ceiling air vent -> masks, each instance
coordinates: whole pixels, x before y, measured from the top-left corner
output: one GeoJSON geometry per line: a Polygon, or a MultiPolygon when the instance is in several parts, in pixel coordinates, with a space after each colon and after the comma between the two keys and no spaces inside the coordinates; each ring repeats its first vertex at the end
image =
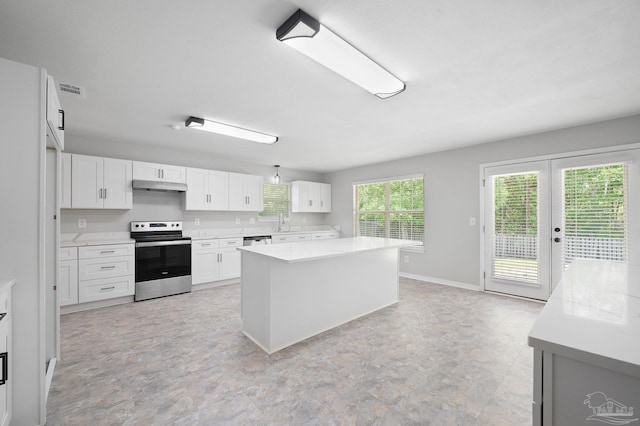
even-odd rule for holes
{"type": "Polygon", "coordinates": [[[85,88],[71,84],[67,83],[58,82],[58,89],[59,93],[62,93],[66,95],[77,97],[84,99],[86,98],[86,93],[85,88]]]}

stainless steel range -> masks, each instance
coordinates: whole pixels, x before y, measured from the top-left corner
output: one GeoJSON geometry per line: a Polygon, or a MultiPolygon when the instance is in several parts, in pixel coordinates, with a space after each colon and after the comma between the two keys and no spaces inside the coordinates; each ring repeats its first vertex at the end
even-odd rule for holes
{"type": "Polygon", "coordinates": [[[191,273],[191,238],[182,236],[182,222],[178,221],[170,222],[131,222],[131,238],[135,239],[135,295],[134,300],[138,301],[183,293],[191,291],[192,284],[191,273]]]}

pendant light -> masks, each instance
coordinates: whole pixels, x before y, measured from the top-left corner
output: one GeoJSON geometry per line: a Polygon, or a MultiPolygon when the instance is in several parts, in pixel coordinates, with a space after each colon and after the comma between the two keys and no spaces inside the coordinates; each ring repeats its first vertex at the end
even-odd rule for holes
{"type": "Polygon", "coordinates": [[[276,167],[276,172],[274,176],[273,177],[273,183],[276,184],[280,184],[281,180],[281,178],[279,174],[279,171],[280,165],[274,165],[275,169],[276,167]]]}

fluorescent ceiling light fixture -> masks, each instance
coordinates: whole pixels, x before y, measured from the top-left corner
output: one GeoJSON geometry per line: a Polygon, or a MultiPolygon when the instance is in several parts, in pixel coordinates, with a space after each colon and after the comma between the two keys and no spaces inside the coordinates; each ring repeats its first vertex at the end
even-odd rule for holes
{"type": "Polygon", "coordinates": [[[296,49],[301,53],[318,62],[380,98],[387,98],[395,95],[405,90],[407,85],[327,28],[314,18],[299,9],[277,29],[276,35],[277,39],[296,49]]]}
{"type": "Polygon", "coordinates": [[[185,122],[185,127],[202,130],[210,132],[248,140],[260,143],[268,144],[272,144],[278,141],[278,137],[250,130],[230,125],[191,116],[185,122]]]}

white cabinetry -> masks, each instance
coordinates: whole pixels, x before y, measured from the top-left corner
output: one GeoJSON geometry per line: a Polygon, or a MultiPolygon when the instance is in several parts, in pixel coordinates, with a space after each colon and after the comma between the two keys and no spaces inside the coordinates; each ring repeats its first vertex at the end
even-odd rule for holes
{"type": "Polygon", "coordinates": [[[339,231],[331,231],[329,232],[301,233],[289,234],[272,235],[272,244],[306,241],[316,240],[333,239],[341,237],[339,231]]]}
{"type": "Polygon", "coordinates": [[[87,208],[132,209],[132,161],[73,154],[71,160],[72,172],[71,176],[72,184],[72,208],[87,208]]]}
{"type": "Polygon", "coordinates": [[[165,182],[186,183],[186,167],[168,165],[133,161],[133,179],[140,180],[145,180],[165,182]]]}
{"type": "Polygon", "coordinates": [[[229,173],[229,210],[234,211],[261,211],[264,209],[263,198],[263,177],[236,173],[229,173]]]}
{"type": "Polygon", "coordinates": [[[55,86],[55,84],[52,76],[47,76],[47,103],[46,111],[47,123],[50,130],[50,133],[53,137],[60,150],[64,150],[64,111],[61,106],[55,86]]]}
{"type": "Polygon", "coordinates": [[[71,180],[72,172],[72,168],[71,164],[72,158],[71,154],[67,153],[61,153],[61,160],[60,167],[61,165],[60,180],[61,178],[60,187],[60,197],[59,201],[60,205],[60,208],[72,208],[72,203],[71,199],[72,197],[72,184],[71,180]]]}
{"type": "Polygon", "coordinates": [[[294,181],[291,186],[292,202],[292,212],[320,212],[327,213],[331,211],[331,184],[302,181],[294,181]]]}
{"type": "Polygon", "coordinates": [[[243,245],[243,238],[229,238],[227,239],[220,239],[198,240],[192,242],[192,285],[222,280],[240,277],[240,262],[241,254],[235,248],[243,245]]]}
{"type": "Polygon", "coordinates": [[[59,277],[57,286],[58,296],[60,306],[70,305],[78,303],[78,272],[77,247],[66,247],[59,250],[59,277]]]}
{"type": "Polygon", "coordinates": [[[225,172],[192,168],[186,168],[186,174],[187,190],[185,194],[185,210],[228,210],[229,203],[228,192],[228,187],[229,173],[225,172]]]}
{"type": "Polygon", "coordinates": [[[14,361],[12,354],[12,323],[11,300],[11,287],[14,281],[8,282],[0,282],[0,314],[2,314],[2,318],[0,318],[0,406],[0,426],[8,426],[11,422],[12,388],[13,379],[12,376],[12,369],[9,363],[14,361]]]}
{"type": "Polygon", "coordinates": [[[134,244],[118,244],[114,245],[78,247],[78,301],[81,303],[132,295],[135,291],[135,271],[134,244]]]}

